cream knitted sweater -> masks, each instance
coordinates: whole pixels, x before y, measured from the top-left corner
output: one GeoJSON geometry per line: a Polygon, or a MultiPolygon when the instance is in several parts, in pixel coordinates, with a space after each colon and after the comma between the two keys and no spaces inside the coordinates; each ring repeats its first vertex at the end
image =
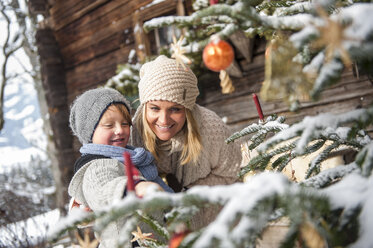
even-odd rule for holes
{"type": "MultiPolygon", "coordinates": [[[[69,195],[74,198],[80,203],[90,207],[94,211],[100,210],[104,207],[109,205],[116,201],[122,199],[125,189],[127,178],[124,174],[124,165],[117,160],[109,158],[107,159],[96,159],[91,161],[86,164],[75,173],[69,185],[68,190],[69,195]]],[[[118,239],[120,230],[126,221],[122,218],[111,224],[99,235],[100,244],[100,248],[116,247],[116,243],[118,239]]]]}
{"type": "MultiPolygon", "coordinates": [[[[232,184],[238,180],[238,174],[242,158],[239,145],[235,143],[231,144],[226,144],[225,139],[229,137],[230,133],[227,126],[223,122],[219,116],[214,112],[196,104],[192,111],[200,132],[203,147],[197,164],[190,164],[180,165],[180,157],[184,142],[183,134],[181,132],[167,142],[163,143],[161,148],[163,152],[157,162],[158,171],[160,175],[170,173],[175,175],[182,187],[189,188],[198,185],[213,185],[232,184]]],[[[132,145],[144,147],[140,133],[136,130],[136,122],[141,116],[140,112],[142,108],[140,107],[134,117],[134,123],[132,131],[132,145]]],[[[198,221],[200,223],[194,223],[194,227],[198,228],[207,224],[214,218],[206,215],[198,221]]]]}

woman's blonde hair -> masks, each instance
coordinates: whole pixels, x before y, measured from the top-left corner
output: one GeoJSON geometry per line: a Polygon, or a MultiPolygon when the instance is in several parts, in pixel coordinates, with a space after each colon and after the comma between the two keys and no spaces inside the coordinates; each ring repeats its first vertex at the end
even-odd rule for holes
{"type": "MultiPolygon", "coordinates": [[[[198,160],[198,158],[202,148],[201,135],[200,137],[199,129],[191,111],[185,107],[186,117],[186,122],[183,128],[185,141],[181,155],[180,160],[181,166],[190,162],[195,164],[198,160]]],[[[153,155],[158,161],[160,152],[158,147],[159,141],[155,133],[151,129],[146,119],[146,103],[141,110],[141,117],[138,121],[136,125],[142,137],[145,146],[153,155]]]]}

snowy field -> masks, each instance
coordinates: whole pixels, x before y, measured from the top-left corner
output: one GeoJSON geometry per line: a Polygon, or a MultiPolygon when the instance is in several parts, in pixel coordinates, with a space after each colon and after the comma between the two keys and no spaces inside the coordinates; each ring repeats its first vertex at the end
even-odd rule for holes
{"type": "Polygon", "coordinates": [[[0,173],[2,173],[14,164],[27,165],[32,158],[39,157],[44,160],[46,157],[44,152],[46,145],[46,138],[43,132],[43,122],[40,116],[39,108],[36,91],[31,83],[25,82],[14,81],[7,85],[5,89],[4,110],[5,116],[5,124],[3,129],[0,133],[0,173]]]}
{"type": "Polygon", "coordinates": [[[26,220],[0,227],[0,247],[13,247],[15,238],[16,238],[17,242],[29,242],[32,244],[37,244],[41,240],[46,238],[49,229],[56,225],[60,217],[60,213],[57,209],[44,214],[32,217],[26,220]]]}

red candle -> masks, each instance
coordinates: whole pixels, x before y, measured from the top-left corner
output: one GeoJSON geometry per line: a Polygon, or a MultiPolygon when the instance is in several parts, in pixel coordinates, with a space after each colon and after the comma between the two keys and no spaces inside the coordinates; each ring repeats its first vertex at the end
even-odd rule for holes
{"type": "Polygon", "coordinates": [[[129,192],[133,192],[135,191],[133,175],[133,169],[134,167],[130,158],[130,154],[128,152],[124,152],[123,154],[125,165],[125,170],[127,177],[127,191],[129,192]]]}
{"type": "Polygon", "coordinates": [[[264,118],[261,106],[258,98],[256,94],[255,93],[251,96],[253,96],[253,99],[255,103],[258,114],[261,121],[264,121],[264,118]]]}

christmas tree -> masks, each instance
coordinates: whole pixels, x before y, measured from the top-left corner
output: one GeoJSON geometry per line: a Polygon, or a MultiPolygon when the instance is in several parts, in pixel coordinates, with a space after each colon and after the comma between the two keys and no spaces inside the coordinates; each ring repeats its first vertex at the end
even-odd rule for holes
{"type": "MultiPolygon", "coordinates": [[[[257,151],[257,156],[251,158],[241,172],[241,176],[256,173],[247,182],[226,186],[207,187],[197,186],[183,193],[171,194],[155,192],[142,199],[130,195],[115,205],[94,213],[82,213],[66,218],[64,224],[54,230],[53,237],[79,223],[99,219],[101,223],[95,227],[98,232],[118,217],[127,217],[119,243],[126,248],[132,239],[145,247],[178,247],[255,247],[259,238],[267,226],[274,221],[285,218],[289,226],[278,246],[291,247],[298,245],[302,247],[373,247],[373,239],[370,234],[373,227],[373,175],[373,142],[365,130],[373,121],[373,106],[336,115],[326,113],[315,116],[309,116],[294,125],[287,125],[283,117],[271,116],[247,127],[228,138],[227,143],[247,138],[249,144],[248,149],[257,151]],[[294,158],[318,151],[318,155],[309,163],[305,181],[295,183],[280,173],[294,158]],[[200,207],[212,205],[223,207],[218,216],[211,224],[200,230],[188,231],[188,222],[200,207]],[[347,165],[343,164],[321,172],[320,165],[331,153],[349,148],[357,153],[354,160],[347,165]],[[154,240],[136,226],[139,221],[147,224],[160,239],[154,240]],[[156,209],[165,213],[166,224],[157,222],[150,214],[156,209]],[[179,225],[186,226],[186,230],[178,230],[179,225]]],[[[303,98],[316,100],[325,88],[337,83],[344,69],[354,66],[371,78],[373,71],[373,4],[368,1],[295,1],[263,1],[259,0],[225,1],[201,1],[194,2],[195,11],[191,16],[162,17],[151,20],[143,24],[146,30],[169,25],[174,25],[185,30],[185,39],[176,40],[170,51],[181,64],[187,61],[197,63],[193,56],[187,55],[199,53],[208,67],[221,72],[227,65],[213,57],[212,63],[206,50],[209,44],[217,49],[223,49],[217,44],[237,32],[242,32],[248,36],[260,35],[268,40],[265,81],[260,94],[263,99],[270,100],[279,96],[289,103],[290,108],[295,109],[303,98]],[[291,64],[280,68],[285,61],[291,64]]],[[[226,60],[230,55],[228,51],[225,56],[226,60]]]]}

